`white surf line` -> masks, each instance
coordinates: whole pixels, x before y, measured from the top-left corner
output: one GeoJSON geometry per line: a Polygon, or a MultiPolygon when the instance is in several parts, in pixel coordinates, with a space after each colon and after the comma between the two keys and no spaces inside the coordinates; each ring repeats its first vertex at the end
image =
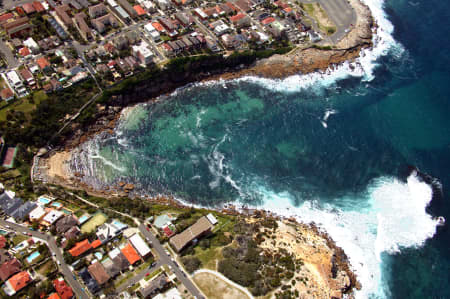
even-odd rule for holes
{"type": "Polygon", "coordinates": [[[253,296],[247,289],[240,285],[230,280],[219,272],[207,269],[202,269],[195,271],[192,275],[193,278],[196,274],[205,273],[209,273],[214,275],[218,277],[226,282],[231,285],[237,288],[241,291],[245,293],[250,299],[255,299],[253,296]]]}

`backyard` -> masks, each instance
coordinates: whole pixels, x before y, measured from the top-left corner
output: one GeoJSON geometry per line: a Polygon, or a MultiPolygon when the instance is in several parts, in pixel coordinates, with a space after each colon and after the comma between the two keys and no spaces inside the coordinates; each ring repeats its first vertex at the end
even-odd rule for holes
{"type": "Polygon", "coordinates": [[[96,228],[104,223],[105,223],[108,218],[106,215],[100,212],[97,212],[97,213],[93,215],[91,219],[87,221],[83,226],[82,224],[81,231],[83,233],[88,233],[93,232],[96,228]]]}

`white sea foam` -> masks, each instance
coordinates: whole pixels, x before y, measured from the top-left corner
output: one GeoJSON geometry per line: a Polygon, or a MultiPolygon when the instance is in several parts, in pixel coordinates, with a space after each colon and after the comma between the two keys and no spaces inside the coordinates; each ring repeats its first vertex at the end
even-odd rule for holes
{"type": "Polygon", "coordinates": [[[314,222],[331,236],[338,246],[344,249],[362,285],[362,289],[356,293],[357,298],[385,298],[389,296],[389,291],[386,286],[382,285],[381,252],[393,253],[398,252],[401,248],[422,246],[426,239],[434,235],[438,222],[426,213],[425,209],[432,197],[432,191],[430,186],[420,180],[416,175],[412,174],[405,183],[394,178],[384,177],[374,180],[369,186],[366,193],[361,195],[361,198],[347,197],[336,200],[339,206],[330,203],[326,204],[319,204],[319,201],[307,201],[297,208],[293,206],[293,197],[287,192],[276,193],[263,186],[258,186],[253,192],[259,193],[265,201],[262,208],[287,217],[293,216],[304,222],[314,222]]]}

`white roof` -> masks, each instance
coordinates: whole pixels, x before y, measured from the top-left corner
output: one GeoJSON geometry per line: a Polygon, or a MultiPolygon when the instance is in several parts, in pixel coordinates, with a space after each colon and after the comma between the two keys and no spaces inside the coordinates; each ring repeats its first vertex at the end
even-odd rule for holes
{"type": "Polygon", "coordinates": [[[8,79],[14,84],[17,82],[21,82],[21,81],[17,73],[15,72],[17,71],[12,70],[10,71],[6,74],[8,79]]]}
{"type": "Polygon", "coordinates": [[[120,254],[120,250],[117,248],[115,248],[109,252],[108,255],[111,259],[113,259],[118,255],[120,254]]]}
{"type": "Polygon", "coordinates": [[[173,288],[168,291],[162,294],[161,293],[154,297],[152,298],[157,299],[182,299],[182,297],[180,293],[177,288],[173,288]]]}
{"type": "Polygon", "coordinates": [[[149,254],[151,250],[150,249],[147,244],[141,237],[139,234],[134,234],[129,240],[133,246],[138,252],[142,257],[144,257],[148,254],[149,254]]]}
{"type": "Polygon", "coordinates": [[[206,216],[207,218],[211,223],[212,224],[214,225],[218,223],[218,220],[210,213],[207,215],[206,216]]]}
{"type": "Polygon", "coordinates": [[[196,8],[195,11],[197,14],[203,18],[207,18],[208,17],[204,12],[204,11],[199,8],[196,8]]]}
{"type": "Polygon", "coordinates": [[[39,47],[37,43],[36,43],[32,37],[29,37],[29,38],[23,41],[24,46],[27,46],[28,48],[35,49],[39,49],[39,47]]]}
{"type": "Polygon", "coordinates": [[[144,26],[144,27],[146,31],[151,32],[156,31],[156,30],[151,23],[149,23],[144,26]]]}
{"type": "Polygon", "coordinates": [[[107,2],[110,6],[115,7],[119,5],[113,0],[107,0],[107,2]]]}
{"type": "Polygon", "coordinates": [[[140,45],[135,45],[134,44],[133,49],[135,52],[139,52],[143,57],[149,57],[153,56],[153,54],[148,47],[148,44],[142,41],[140,45]]]}
{"type": "Polygon", "coordinates": [[[40,206],[38,206],[38,207],[31,211],[29,215],[30,220],[37,220],[43,217],[46,213],[46,211],[40,206]]]}
{"type": "Polygon", "coordinates": [[[42,220],[48,223],[52,224],[59,219],[59,218],[63,216],[63,212],[55,210],[53,210],[47,214],[42,220]]]}

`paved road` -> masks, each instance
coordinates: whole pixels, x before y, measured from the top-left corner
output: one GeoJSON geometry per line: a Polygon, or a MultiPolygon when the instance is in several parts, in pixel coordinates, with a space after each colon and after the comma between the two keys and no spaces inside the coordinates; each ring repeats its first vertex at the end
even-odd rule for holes
{"type": "Polygon", "coordinates": [[[57,245],[54,238],[52,236],[36,231],[34,231],[24,226],[6,221],[4,220],[0,220],[0,225],[5,226],[9,226],[11,230],[25,234],[26,233],[30,233],[32,236],[42,240],[42,241],[46,242],[52,254],[55,254],[55,258],[60,264],[58,266],[60,270],[71,287],[76,295],[76,298],[83,298],[89,299],[90,297],[84,290],[81,284],[75,279],[74,280],[74,275],[64,260],[61,249],[57,245]]]}
{"type": "Polygon", "coordinates": [[[18,66],[19,64],[19,62],[15,57],[11,50],[5,43],[3,40],[0,40],[0,50],[2,53],[7,63],[9,68],[14,68],[18,66]]]}
{"type": "Polygon", "coordinates": [[[162,266],[162,262],[158,261],[155,266],[152,267],[150,266],[144,269],[136,275],[135,275],[122,284],[121,284],[119,288],[117,288],[117,292],[120,293],[123,291],[124,291],[129,287],[135,284],[145,277],[147,273],[151,273],[155,271],[160,267],[162,266]]]}
{"type": "Polygon", "coordinates": [[[336,43],[346,35],[346,30],[350,28],[352,24],[356,24],[356,13],[349,3],[345,0],[301,0],[302,3],[319,3],[324,9],[331,20],[335,24],[337,29],[335,33],[329,37],[333,43],[336,43]]]}
{"type": "Polygon", "coordinates": [[[143,235],[150,240],[154,248],[157,252],[159,256],[161,263],[169,265],[171,269],[177,277],[178,280],[181,281],[188,290],[192,295],[199,299],[204,298],[200,292],[197,288],[193,283],[178,266],[174,263],[169,255],[159,241],[153,234],[149,232],[144,224],[141,224],[138,228],[143,235]]]}

